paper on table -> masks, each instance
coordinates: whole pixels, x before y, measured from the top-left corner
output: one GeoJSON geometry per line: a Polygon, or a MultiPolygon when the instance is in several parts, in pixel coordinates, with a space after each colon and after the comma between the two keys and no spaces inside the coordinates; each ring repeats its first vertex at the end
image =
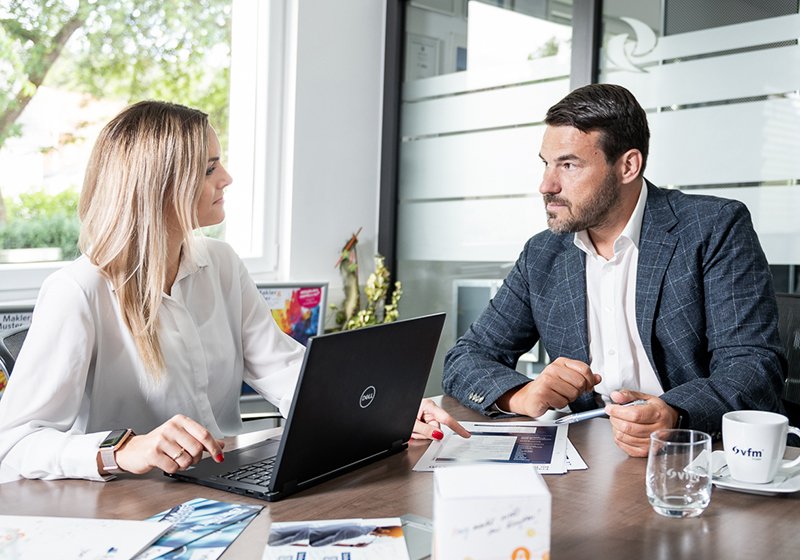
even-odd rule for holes
{"type": "Polygon", "coordinates": [[[162,521],[170,523],[169,530],[155,543],[136,557],[136,560],[151,560],[162,556],[173,550],[178,549],[216,532],[234,523],[250,518],[261,510],[262,506],[229,503],[202,498],[196,498],[157,514],[148,520],[153,521],[162,521]]]}
{"type": "Polygon", "coordinates": [[[588,465],[586,464],[577,450],[569,439],[567,439],[566,458],[566,466],[567,470],[583,470],[588,469],[588,465]]]}
{"type": "Polygon", "coordinates": [[[170,528],[169,524],[160,522],[101,519],[2,515],[0,519],[0,558],[85,558],[109,560],[128,560],[153,542],[170,528]]]}
{"type": "Polygon", "coordinates": [[[440,441],[432,443],[414,467],[414,471],[429,471],[459,463],[492,462],[519,463],[533,463],[541,474],[560,474],[566,472],[567,425],[556,425],[534,421],[526,422],[510,422],[484,423],[462,422],[463,426],[472,433],[472,437],[465,439],[453,434],[447,426],[442,427],[445,437],[440,441]]]}
{"type": "Polygon", "coordinates": [[[253,514],[239,521],[230,524],[220,529],[158,557],[158,560],[217,560],[257,515],[253,514]]]}
{"type": "Polygon", "coordinates": [[[348,519],[304,522],[290,522],[272,523],[267,545],[261,560],[409,560],[400,518],[379,518],[377,519],[348,519]]]}

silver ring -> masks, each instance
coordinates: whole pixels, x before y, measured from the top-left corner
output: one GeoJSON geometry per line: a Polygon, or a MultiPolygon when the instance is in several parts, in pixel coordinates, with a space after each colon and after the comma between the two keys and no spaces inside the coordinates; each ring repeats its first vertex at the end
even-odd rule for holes
{"type": "Polygon", "coordinates": [[[179,452],[175,455],[171,457],[173,461],[177,461],[184,453],[185,451],[182,447],[179,452]]]}

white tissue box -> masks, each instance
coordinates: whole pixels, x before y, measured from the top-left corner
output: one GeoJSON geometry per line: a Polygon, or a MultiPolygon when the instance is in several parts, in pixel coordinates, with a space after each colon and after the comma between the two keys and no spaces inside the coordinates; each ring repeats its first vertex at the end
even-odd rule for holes
{"type": "Polygon", "coordinates": [[[487,560],[502,559],[547,560],[550,556],[551,495],[542,477],[531,464],[507,464],[499,465],[478,464],[443,468],[434,471],[434,560],[487,560]]]}

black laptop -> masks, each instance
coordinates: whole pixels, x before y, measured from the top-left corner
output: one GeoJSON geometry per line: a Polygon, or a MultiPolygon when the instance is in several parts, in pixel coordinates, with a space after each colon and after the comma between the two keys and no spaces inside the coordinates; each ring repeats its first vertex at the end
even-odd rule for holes
{"type": "Polygon", "coordinates": [[[270,501],[274,501],[371,462],[404,450],[411,435],[444,322],[445,313],[432,315],[310,338],[290,411],[282,435],[225,454],[225,462],[218,464],[208,457],[189,469],[167,476],[270,501]]]}

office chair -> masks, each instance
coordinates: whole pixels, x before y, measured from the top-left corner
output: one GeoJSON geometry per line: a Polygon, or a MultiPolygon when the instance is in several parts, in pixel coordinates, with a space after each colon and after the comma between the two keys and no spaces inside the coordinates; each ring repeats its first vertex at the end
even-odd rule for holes
{"type": "MultiPolygon", "coordinates": [[[[784,405],[791,425],[800,427],[800,294],[778,293],[776,297],[778,305],[779,323],[779,335],[784,346],[788,364],[787,375],[782,396],[784,405]]],[[[793,437],[795,445],[799,443],[798,439],[793,437]]]]}
{"type": "Polygon", "coordinates": [[[17,357],[21,349],[29,328],[28,326],[2,331],[0,331],[0,367],[5,371],[7,375],[11,374],[17,357]]]}

